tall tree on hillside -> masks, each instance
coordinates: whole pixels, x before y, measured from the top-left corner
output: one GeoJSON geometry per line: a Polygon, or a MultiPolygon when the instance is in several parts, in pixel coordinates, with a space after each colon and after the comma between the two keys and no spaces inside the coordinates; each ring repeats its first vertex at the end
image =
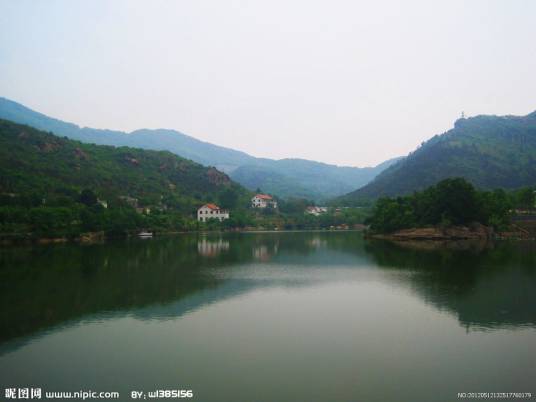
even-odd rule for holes
{"type": "Polygon", "coordinates": [[[93,191],[89,189],[84,189],[81,193],[79,199],[80,203],[81,203],[87,206],[93,206],[97,204],[97,197],[93,191]]]}

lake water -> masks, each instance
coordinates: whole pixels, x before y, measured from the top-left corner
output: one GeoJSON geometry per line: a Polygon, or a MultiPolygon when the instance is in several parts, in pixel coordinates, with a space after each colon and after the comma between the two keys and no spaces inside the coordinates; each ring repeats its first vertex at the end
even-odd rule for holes
{"type": "Polygon", "coordinates": [[[459,392],[531,392],[536,400],[536,248],[533,243],[497,244],[490,248],[475,245],[435,250],[421,244],[419,249],[363,239],[358,232],[258,233],[215,235],[193,235],[114,242],[101,245],[62,245],[0,249],[0,296],[1,304],[0,359],[0,392],[9,387],[40,387],[45,391],[120,391],[122,400],[130,400],[131,390],[192,389],[197,401],[455,401],[459,392]]]}

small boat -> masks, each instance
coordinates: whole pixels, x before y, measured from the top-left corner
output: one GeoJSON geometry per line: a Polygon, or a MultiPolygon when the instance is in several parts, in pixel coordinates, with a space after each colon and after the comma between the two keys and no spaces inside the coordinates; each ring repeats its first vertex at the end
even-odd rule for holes
{"type": "Polygon", "coordinates": [[[153,233],[152,232],[142,231],[138,233],[138,237],[143,238],[149,238],[153,237],[153,233]]]}

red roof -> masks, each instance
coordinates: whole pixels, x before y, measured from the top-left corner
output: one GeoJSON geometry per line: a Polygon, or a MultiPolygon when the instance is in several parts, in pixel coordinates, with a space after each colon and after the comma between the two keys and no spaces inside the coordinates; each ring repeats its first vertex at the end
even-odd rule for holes
{"type": "Polygon", "coordinates": [[[216,205],[211,203],[207,204],[206,204],[201,207],[202,209],[202,207],[206,207],[212,210],[217,210],[221,209],[216,205]]]}
{"type": "Polygon", "coordinates": [[[255,197],[262,199],[270,200],[273,198],[269,195],[263,194],[257,194],[255,197]]]}

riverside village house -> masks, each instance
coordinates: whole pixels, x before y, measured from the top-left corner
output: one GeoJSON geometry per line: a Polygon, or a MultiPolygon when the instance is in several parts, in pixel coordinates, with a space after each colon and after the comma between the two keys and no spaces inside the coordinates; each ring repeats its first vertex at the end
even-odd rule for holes
{"type": "Polygon", "coordinates": [[[306,214],[317,216],[328,212],[328,208],[327,207],[309,206],[308,206],[305,211],[306,214]]]}
{"type": "Polygon", "coordinates": [[[201,222],[205,222],[209,219],[217,219],[221,221],[229,219],[229,211],[220,209],[217,205],[209,203],[202,206],[197,210],[197,220],[201,222]]]}
{"type": "Polygon", "coordinates": [[[273,208],[277,208],[277,203],[270,195],[264,194],[257,194],[251,199],[252,207],[255,208],[265,208],[269,207],[273,208]]]}

